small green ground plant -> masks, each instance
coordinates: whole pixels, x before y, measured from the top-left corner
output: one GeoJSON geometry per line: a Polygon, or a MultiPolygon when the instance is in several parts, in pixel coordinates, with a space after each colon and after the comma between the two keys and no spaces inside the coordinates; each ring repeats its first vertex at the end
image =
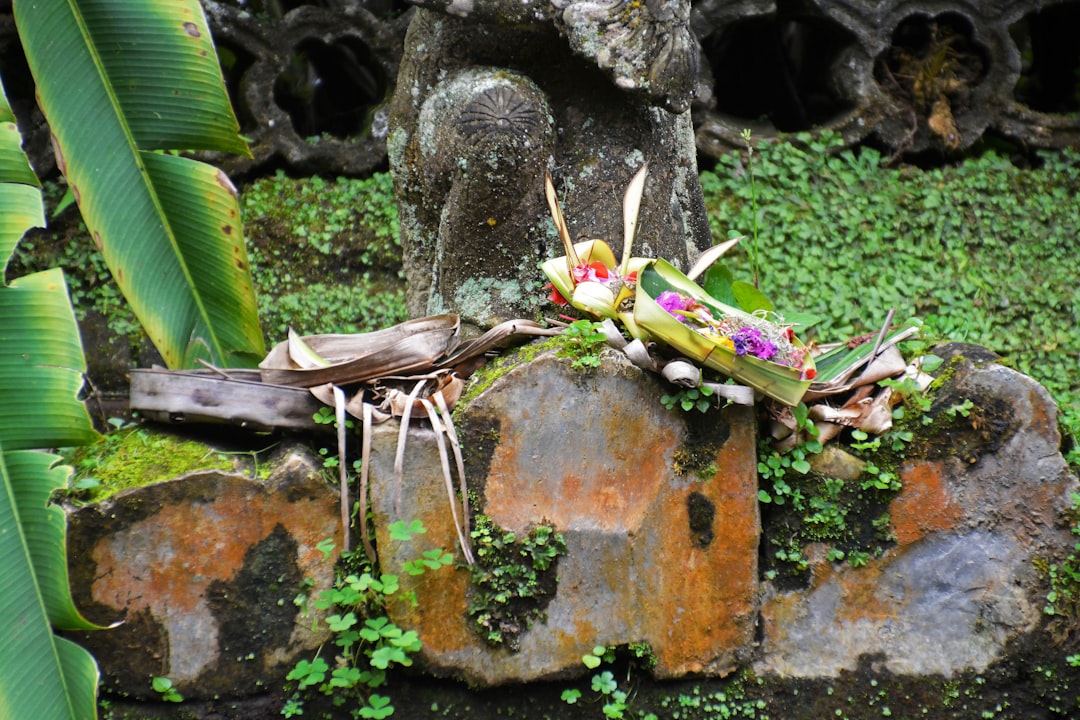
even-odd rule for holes
{"type": "MultiPolygon", "coordinates": [[[[390,175],[382,172],[366,179],[290,178],[280,173],[254,181],[242,189],[240,201],[261,322],[269,343],[282,339],[290,326],[304,334],[366,332],[399,323],[407,318],[398,231],[397,208],[390,175]]],[[[93,314],[104,318],[112,334],[128,338],[134,356],[146,339],[140,325],[118,290],[99,250],[94,246],[74,207],[64,208],[65,185],[44,183],[45,204],[56,213],[50,229],[31,232],[20,244],[8,270],[12,278],[55,265],[64,268],[74,305],[80,323],[93,314]]]]}
{"type": "MultiPolygon", "coordinates": [[[[1052,632],[1062,642],[1080,637],[1080,540],[1074,546],[1072,552],[1057,562],[1037,561],[1036,566],[1045,576],[1048,586],[1043,612],[1048,617],[1052,632]]],[[[1072,502],[1068,514],[1073,535],[1080,536],[1080,494],[1074,493],[1070,496],[1072,502]]],[[[1080,665],[1080,655],[1076,655],[1076,664],[1080,665]]]]}
{"type": "Polygon", "coordinates": [[[184,701],[183,696],[178,692],[170,678],[156,676],[152,678],[152,689],[159,694],[159,696],[163,702],[179,703],[184,701]]]}
{"type": "MultiPolygon", "coordinates": [[[[412,658],[423,646],[416,631],[406,631],[394,624],[386,614],[386,604],[403,596],[398,576],[377,571],[362,553],[342,552],[335,584],[312,601],[305,588],[293,601],[306,612],[310,603],[316,609],[331,613],[324,620],[333,636],[332,648],[325,647],[311,659],[301,659],[286,677],[289,696],[280,713],[287,718],[304,715],[313,694],[328,699],[333,710],[321,711],[324,718],[348,717],[378,720],[392,716],[394,709],[390,696],[378,692],[388,684],[388,672],[394,668],[412,666],[412,658]]],[[[453,564],[452,555],[440,549],[433,549],[403,566],[410,575],[419,575],[453,564]]],[[[408,543],[415,535],[427,533],[422,523],[397,521],[389,527],[390,539],[408,543]]],[[[335,547],[330,539],[318,545],[327,560],[335,547]]],[[[405,595],[414,604],[416,598],[405,595]]]]}
{"type": "Polygon", "coordinates": [[[557,581],[557,559],[568,551],[565,540],[551,525],[539,524],[521,535],[499,527],[486,515],[478,514],[471,532],[476,562],[471,568],[472,582],[469,593],[468,611],[477,634],[492,646],[504,645],[512,650],[518,650],[521,635],[528,631],[536,621],[543,619],[546,606],[555,593],[557,581]]]}
{"type": "Polygon", "coordinates": [[[695,388],[676,388],[660,396],[660,402],[669,410],[679,408],[687,412],[694,410],[704,413],[716,405],[713,390],[706,385],[695,388]]]}
{"type": "Polygon", "coordinates": [[[249,254],[259,299],[259,309],[266,332],[280,339],[292,327],[303,334],[364,332],[394,325],[406,319],[396,200],[389,174],[378,174],[366,179],[287,178],[281,171],[273,177],[258,179],[242,190],[241,206],[251,247],[249,254]]]}
{"type": "Polygon", "coordinates": [[[45,181],[41,190],[47,208],[51,209],[50,228],[31,231],[19,244],[8,268],[9,277],[17,277],[49,267],[60,267],[64,269],[77,319],[83,323],[91,313],[105,318],[110,330],[119,337],[127,337],[135,346],[143,335],[142,328],[113,279],[101,251],[95,247],[76,207],[72,206],[66,194],[67,186],[53,181],[45,181]]]}
{"type": "Polygon", "coordinates": [[[599,367],[601,363],[601,353],[607,345],[607,338],[603,330],[602,323],[585,319],[571,322],[557,339],[559,347],[556,353],[558,357],[570,359],[572,368],[582,370],[599,367]]]}
{"type": "Polygon", "coordinates": [[[908,447],[916,437],[914,428],[920,428],[930,401],[928,395],[912,390],[904,403],[894,408],[892,429],[873,437],[860,430],[852,430],[836,441],[836,445],[862,462],[861,475],[855,480],[828,476],[814,469],[814,457],[825,450],[817,438],[818,433],[804,403],[794,408],[796,424],[804,439],[788,452],[777,452],[767,437],[761,441],[758,452],[759,500],[763,505],[764,539],[772,549],[765,557],[766,577],[779,580],[782,584],[799,583],[806,579],[810,561],[804,550],[811,543],[827,545],[826,559],[831,562],[845,561],[853,567],[865,566],[871,557],[878,557],[895,541],[888,506],[902,488],[898,469],[908,447]],[[923,410],[913,413],[912,406],[923,410]]]}
{"type": "MultiPolygon", "coordinates": [[[[561,700],[567,704],[573,706],[588,702],[599,704],[601,717],[611,720],[657,720],[657,715],[651,712],[639,713],[633,709],[633,692],[621,688],[613,670],[607,667],[601,670],[601,666],[614,666],[619,648],[614,647],[596,646],[588,653],[582,657],[582,663],[590,670],[600,670],[591,677],[590,688],[595,694],[595,700],[584,700],[582,691],[577,688],[566,688],[561,695],[561,700]]],[[[656,663],[648,644],[634,644],[627,647],[628,667],[626,674],[627,682],[630,682],[632,669],[642,664],[647,669],[656,663]]]]}

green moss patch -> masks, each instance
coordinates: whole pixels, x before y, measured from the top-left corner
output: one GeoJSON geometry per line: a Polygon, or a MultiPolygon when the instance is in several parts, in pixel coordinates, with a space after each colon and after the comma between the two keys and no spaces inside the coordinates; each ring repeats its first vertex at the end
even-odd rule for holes
{"type": "Polygon", "coordinates": [[[153,432],[141,427],[132,427],[106,434],[95,444],[75,449],[66,460],[76,468],[70,482],[69,496],[78,502],[93,503],[102,501],[123,490],[168,480],[192,471],[210,469],[231,471],[236,468],[231,458],[199,442],[164,433],[153,432]]]}

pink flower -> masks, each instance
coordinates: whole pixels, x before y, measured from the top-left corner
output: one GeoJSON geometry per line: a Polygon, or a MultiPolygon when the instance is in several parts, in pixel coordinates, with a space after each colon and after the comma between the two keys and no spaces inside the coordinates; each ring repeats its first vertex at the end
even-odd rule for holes
{"type": "Polygon", "coordinates": [[[693,300],[673,291],[664,291],[655,299],[658,305],[681,322],[685,322],[685,317],[675,311],[685,311],[695,304],[693,300]]]}
{"type": "Polygon", "coordinates": [[[611,272],[602,262],[593,262],[586,265],[584,264],[574,268],[574,279],[575,283],[590,281],[595,282],[602,282],[609,279],[611,272]]]}

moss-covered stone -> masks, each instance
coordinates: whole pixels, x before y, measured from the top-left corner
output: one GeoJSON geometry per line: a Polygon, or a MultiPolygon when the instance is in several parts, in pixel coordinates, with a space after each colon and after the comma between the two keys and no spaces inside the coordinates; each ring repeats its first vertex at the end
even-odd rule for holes
{"type": "Polygon", "coordinates": [[[170,479],[198,470],[235,470],[234,459],[201,442],[169,433],[153,431],[140,427],[129,427],[104,435],[96,444],[76,448],[67,459],[76,468],[71,480],[70,496],[81,502],[93,503],[102,501],[125,489],[143,486],[170,479]]]}

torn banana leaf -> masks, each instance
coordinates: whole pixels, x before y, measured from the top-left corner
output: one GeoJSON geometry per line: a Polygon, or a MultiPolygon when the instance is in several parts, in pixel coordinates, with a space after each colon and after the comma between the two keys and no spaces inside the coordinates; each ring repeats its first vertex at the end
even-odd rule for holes
{"type": "Polygon", "coordinates": [[[266,383],[308,388],[329,383],[338,385],[365,381],[389,375],[401,375],[413,372],[425,372],[458,346],[460,323],[457,315],[445,314],[411,320],[380,331],[356,334],[328,334],[307,336],[280,343],[272,349],[259,365],[262,379],[266,383]],[[313,355],[327,363],[321,366],[313,355]],[[298,349],[303,349],[299,356],[294,356],[298,349]]]}
{"type": "Polygon", "coordinates": [[[367,333],[300,336],[290,333],[289,340],[276,345],[259,365],[261,378],[265,383],[310,388],[328,384],[342,385],[364,382],[386,377],[422,374],[444,368],[457,371],[464,377],[487,353],[525,341],[531,337],[558,334],[558,330],[544,327],[533,321],[520,319],[505,321],[478,337],[464,342],[460,340],[460,322],[457,314],[444,314],[410,320],[386,329],[367,333]]]}
{"type": "Polygon", "coordinates": [[[695,361],[729,376],[785,404],[793,406],[799,403],[816,372],[814,361],[803,345],[789,329],[717,301],[667,261],[660,259],[650,263],[639,272],[634,307],[634,320],[654,341],[668,345],[695,361]],[[774,349],[784,346],[789,365],[738,352],[732,338],[724,332],[733,330],[751,329],[773,340],[774,349]],[[665,291],[696,303],[696,314],[682,311],[683,321],[658,304],[657,300],[665,291]],[[708,324],[696,329],[691,324],[703,317],[708,324]]]}
{"type": "Polygon", "coordinates": [[[876,342],[872,339],[852,347],[845,343],[829,349],[815,357],[817,374],[806,395],[807,400],[843,393],[861,385],[875,383],[885,378],[894,376],[903,371],[907,364],[896,348],[897,344],[917,334],[919,329],[912,325],[907,325],[882,335],[880,340],[876,342]]]}

